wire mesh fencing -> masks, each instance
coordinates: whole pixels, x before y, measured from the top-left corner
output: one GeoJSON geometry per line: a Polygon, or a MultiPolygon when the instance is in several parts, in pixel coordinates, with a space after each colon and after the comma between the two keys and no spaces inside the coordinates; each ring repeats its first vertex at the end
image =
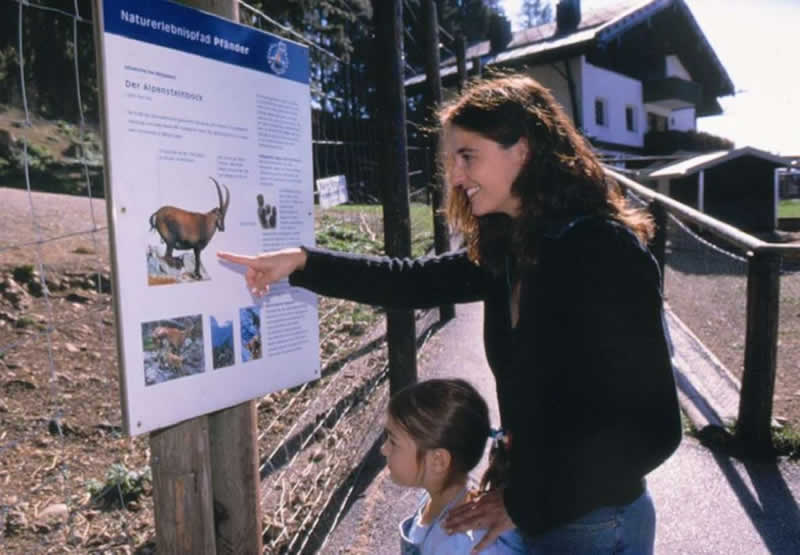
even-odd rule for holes
{"type": "MultiPolygon", "coordinates": [[[[320,298],[321,379],[290,391],[276,392],[259,402],[259,438],[264,550],[270,553],[313,553],[321,548],[350,502],[364,468],[365,457],[380,437],[388,394],[386,349],[382,311],[346,301],[320,298]]],[[[321,247],[379,255],[384,253],[382,195],[377,149],[380,139],[367,115],[372,108],[368,94],[374,88],[364,66],[301,38],[309,47],[314,74],[326,77],[318,82],[312,79],[313,169],[317,180],[344,175],[351,200],[365,204],[337,206],[316,211],[316,242],[321,247]]],[[[411,231],[414,254],[426,253],[433,244],[432,213],[423,194],[411,206],[411,231]]],[[[247,4],[239,3],[254,26],[273,32],[283,32],[269,16],[247,4]]],[[[411,178],[424,181],[424,159],[416,149],[409,149],[411,178]]]]}
{"type": "Polygon", "coordinates": [[[774,402],[774,413],[779,423],[789,425],[794,430],[800,430],[800,261],[784,259],[781,271],[780,286],[777,362],[774,402]]]}
{"type": "Polygon", "coordinates": [[[705,235],[671,215],[668,220],[667,233],[665,284],[665,298],[671,309],[721,362],[732,373],[741,380],[744,364],[747,299],[747,276],[748,264],[745,254],[728,245],[724,245],[709,235],[705,235]]]}
{"type": "MultiPolygon", "coordinates": [[[[102,176],[102,151],[98,121],[91,3],[11,0],[0,7],[0,27],[14,37],[2,46],[1,57],[12,70],[0,86],[0,198],[4,216],[0,221],[0,549],[7,553],[59,552],[148,552],[154,548],[154,522],[147,437],[122,437],[108,236],[102,176]],[[59,44],[58,72],[48,74],[40,60],[59,44]]],[[[319,550],[353,498],[366,454],[379,439],[388,391],[382,311],[348,302],[320,299],[321,379],[258,400],[260,469],[265,553],[298,553],[319,550]]],[[[318,245],[377,254],[384,252],[380,176],[375,150],[380,140],[369,120],[372,84],[363,66],[282,25],[257,8],[240,2],[240,17],[245,23],[307,43],[312,59],[312,155],[315,180],[344,175],[352,201],[374,203],[370,206],[341,206],[317,211],[315,224],[318,245]]],[[[422,192],[416,194],[412,208],[412,238],[418,255],[432,246],[431,212],[422,192]]],[[[423,170],[413,168],[416,189],[423,189],[423,170]]],[[[424,155],[411,153],[412,164],[422,164],[424,155]]]]}
{"type": "MultiPolygon", "coordinates": [[[[117,476],[128,475],[122,469],[133,445],[118,439],[121,432],[105,211],[103,201],[97,197],[99,145],[95,111],[86,111],[87,102],[97,104],[81,72],[94,72],[83,47],[92,42],[93,32],[88,2],[69,3],[5,2],[0,9],[5,26],[13,25],[13,33],[4,34],[5,68],[15,70],[3,78],[2,130],[0,203],[3,207],[0,244],[0,460],[0,550],[7,552],[42,552],[64,546],[68,549],[105,543],[100,527],[91,525],[92,497],[99,503],[124,503],[124,487],[107,487],[106,474],[116,462],[117,476]],[[57,70],[48,73],[45,59],[60,54],[57,70]],[[62,188],[77,194],[71,197],[41,193],[62,188]],[[103,449],[86,449],[87,445],[103,445],[103,449]]],[[[135,514],[123,525],[118,517],[119,527],[136,527],[135,514]]]]}
{"type": "MultiPolygon", "coordinates": [[[[744,371],[747,330],[747,306],[750,254],[701,228],[670,213],[667,217],[664,282],[664,295],[667,306],[699,340],[710,355],[741,383],[744,371]]],[[[777,357],[775,384],[772,402],[774,420],[792,430],[800,429],[800,324],[800,263],[795,259],[783,258],[780,276],[777,357]]],[[[628,191],[628,198],[635,206],[644,206],[644,200],[628,191]]]]}

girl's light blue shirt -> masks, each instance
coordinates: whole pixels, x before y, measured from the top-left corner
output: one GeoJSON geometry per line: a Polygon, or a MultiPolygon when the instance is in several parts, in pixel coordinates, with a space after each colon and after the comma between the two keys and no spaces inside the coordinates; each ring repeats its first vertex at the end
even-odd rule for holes
{"type": "MultiPolygon", "coordinates": [[[[455,533],[449,536],[440,525],[448,512],[449,507],[442,511],[430,525],[426,526],[419,525],[421,514],[429,498],[426,492],[415,513],[405,519],[400,524],[401,546],[401,555],[452,555],[469,554],[474,546],[485,536],[487,530],[473,530],[463,533],[455,533]]],[[[504,533],[496,540],[480,553],[483,555],[502,555],[526,553],[525,543],[518,531],[514,529],[504,533]]]]}

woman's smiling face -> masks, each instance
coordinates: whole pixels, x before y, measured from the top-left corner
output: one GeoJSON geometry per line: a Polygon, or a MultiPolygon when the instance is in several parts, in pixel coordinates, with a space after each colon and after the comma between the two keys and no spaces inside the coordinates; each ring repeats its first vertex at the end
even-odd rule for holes
{"type": "Polygon", "coordinates": [[[450,194],[465,194],[469,200],[473,216],[481,216],[491,213],[504,213],[514,218],[519,214],[520,200],[512,194],[512,186],[527,159],[528,147],[527,140],[523,136],[513,145],[506,147],[475,132],[470,131],[451,124],[446,127],[443,133],[446,175],[448,184],[454,189],[450,194]]]}

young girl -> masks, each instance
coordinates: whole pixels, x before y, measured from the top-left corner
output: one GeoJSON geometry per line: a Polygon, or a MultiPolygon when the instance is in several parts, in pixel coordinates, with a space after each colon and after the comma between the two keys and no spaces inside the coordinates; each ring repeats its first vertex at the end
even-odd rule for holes
{"type": "MultiPolygon", "coordinates": [[[[486,402],[470,384],[460,379],[434,379],[415,384],[400,391],[390,401],[385,429],[387,437],[380,452],[386,457],[391,479],[399,485],[424,488],[427,492],[415,513],[402,521],[400,528],[403,555],[420,554],[468,554],[485,535],[486,530],[475,530],[448,535],[441,526],[448,511],[468,500],[470,492],[467,484],[469,472],[479,463],[490,434],[488,408],[486,402]]],[[[481,553],[494,554],[525,553],[523,539],[513,529],[504,533],[481,553]]]]}

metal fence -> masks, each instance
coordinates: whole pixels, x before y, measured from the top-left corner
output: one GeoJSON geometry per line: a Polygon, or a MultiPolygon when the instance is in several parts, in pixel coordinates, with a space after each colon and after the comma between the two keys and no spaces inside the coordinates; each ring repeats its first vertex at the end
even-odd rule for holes
{"type": "MultiPolygon", "coordinates": [[[[15,17],[17,87],[0,115],[12,123],[12,130],[1,138],[19,163],[19,174],[0,166],[6,177],[0,187],[4,218],[0,224],[0,528],[0,552],[144,550],[153,546],[152,502],[146,477],[149,456],[146,438],[122,438],[110,284],[109,247],[102,184],[97,120],[83,110],[92,94],[83,88],[85,72],[94,72],[91,44],[92,18],[88,3],[11,0],[2,8],[15,17]],[[29,69],[28,43],[55,28],[71,28],[71,64],[60,81],[44,81],[29,69]],[[31,100],[32,91],[37,97],[48,94],[75,95],[76,115],[48,121],[31,100]],[[52,177],[56,172],[69,186],[70,197],[43,192],[62,189],[52,177]],[[41,144],[70,151],[62,156],[48,156],[41,144]],[[42,129],[50,138],[37,136],[42,129]]],[[[265,552],[313,552],[321,546],[352,498],[365,456],[381,433],[388,387],[381,312],[346,301],[320,300],[321,379],[291,390],[277,392],[258,401],[260,484],[265,552]]],[[[312,87],[312,154],[315,179],[344,174],[352,200],[374,202],[381,201],[380,175],[375,150],[380,141],[364,112],[372,85],[363,69],[288,29],[257,8],[240,1],[240,19],[247,24],[299,40],[309,46],[313,70],[341,84],[335,89],[312,87]]],[[[360,234],[368,252],[380,252],[383,243],[381,210],[334,209],[316,214],[322,236],[333,231],[360,234]]],[[[425,188],[424,152],[413,151],[410,171],[417,189],[425,188]]],[[[423,203],[426,193],[417,191],[413,200],[423,203]]]]}
{"type": "MultiPolygon", "coordinates": [[[[0,521],[0,552],[29,552],[47,550],[90,551],[146,549],[153,539],[152,504],[144,477],[149,456],[146,440],[121,438],[118,379],[111,302],[108,234],[103,200],[99,198],[97,128],[83,109],[90,94],[81,88],[87,55],[80,50],[92,33],[91,14],[77,1],[70,7],[11,0],[3,8],[15,16],[18,38],[16,50],[19,88],[3,113],[15,126],[3,139],[21,162],[21,175],[8,177],[17,187],[0,186],[4,218],[0,219],[0,521]],[[31,89],[38,94],[75,94],[76,119],[63,119],[49,127],[50,144],[70,148],[69,160],[58,168],[82,194],[66,196],[43,193],[51,188],[47,175],[56,169],[38,149],[37,131],[45,121],[28,104],[31,89]],[[68,87],[61,81],[53,92],[31,78],[26,67],[26,45],[32,34],[49,32],[49,25],[71,28],[73,54],[68,87]]],[[[260,468],[265,552],[312,552],[320,548],[353,497],[367,452],[377,441],[387,396],[385,347],[379,311],[325,298],[320,304],[322,378],[316,382],[268,396],[258,402],[260,468]]],[[[666,296],[672,308],[734,374],[744,376],[748,259],[736,246],[709,236],[676,218],[668,225],[666,296]]],[[[314,88],[313,139],[314,177],[345,175],[355,200],[380,201],[375,130],[360,114],[371,85],[363,69],[293,33],[293,38],[308,43],[315,65],[344,85],[334,91],[314,88]]],[[[800,348],[792,338],[800,336],[800,274],[797,263],[786,259],[781,270],[775,414],[800,412],[800,390],[790,389],[799,371],[800,348]]],[[[317,214],[321,231],[351,229],[362,236],[366,250],[379,250],[383,239],[380,211],[333,210],[317,214]]],[[[413,200],[423,201],[430,179],[423,148],[412,148],[409,154],[413,200]]],[[[240,1],[241,20],[272,32],[289,32],[265,13],[240,1]]]]}
{"type": "Polygon", "coordinates": [[[621,175],[611,172],[636,202],[654,207],[657,214],[663,214],[664,252],[655,254],[664,260],[664,299],[690,333],[698,338],[700,347],[721,371],[732,376],[732,381],[740,391],[737,406],[723,424],[733,429],[744,450],[759,455],[772,452],[772,424],[785,425],[794,430],[800,429],[800,356],[798,310],[800,299],[800,245],[773,243],[761,240],[657,193],[621,175]]]}

